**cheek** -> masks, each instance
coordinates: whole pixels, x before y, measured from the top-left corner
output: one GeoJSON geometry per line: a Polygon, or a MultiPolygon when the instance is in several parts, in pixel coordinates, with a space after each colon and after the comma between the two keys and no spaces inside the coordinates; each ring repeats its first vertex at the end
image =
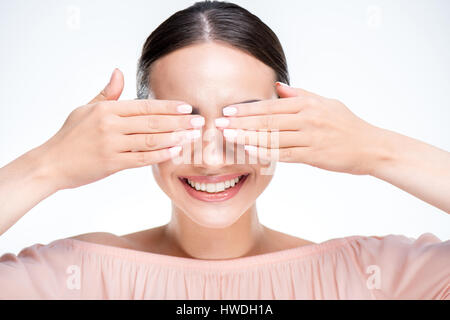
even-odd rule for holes
{"type": "Polygon", "coordinates": [[[268,186],[272,179],[275,172],[276,165],[275,161],[272,165],[262,166],[262,165],[255,167],[254,166],[254,171],[256,174],[256,189],[261,190],[263,190],[268,186]]]}
{"type": "Polygon", "coordinates": [[[157,183],[160,187],[161,189],[165,190],[167,186],[167,182],[169,178],[168,173],[171,171],[166,169],[163,164],[154,164],[153,166],[152,164],[152,169],[153,175],[157,183]]]}

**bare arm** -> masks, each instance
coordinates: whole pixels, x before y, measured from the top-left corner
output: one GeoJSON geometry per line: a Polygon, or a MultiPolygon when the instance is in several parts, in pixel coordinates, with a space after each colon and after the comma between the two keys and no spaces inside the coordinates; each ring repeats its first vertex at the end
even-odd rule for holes
{"type": "Polygon", "coordinates": [[[57,191],[56,185],[49,177],[49,169],[42,159],[39,155],[39,148],[35,148],[16,159],[0,169],[0,235],[7,231],[13,225],[25,214],[40,202],[57,191]]]}
{"type": "Polygon", "coordinates": [[[420,199],[450,214],[450,153],[426,143],[404,135],[385,129],[379,129],[377,136],[378,154],[384,154],[382,157],[377,156],[377,161],[371,170],[370,175],[390,183],[420,199]]]}

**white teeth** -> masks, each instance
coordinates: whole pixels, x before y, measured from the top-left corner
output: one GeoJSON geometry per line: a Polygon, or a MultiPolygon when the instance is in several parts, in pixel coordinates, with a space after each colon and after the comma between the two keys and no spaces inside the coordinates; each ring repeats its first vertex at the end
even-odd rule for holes
{"type": "Polygon", "coordinates": [[[216,185],[214,184],[209,183],[207,184],[206,185],[206,191],[211,193],[216,191],[216,185]]]}
{"type": "Polygon", "coordinates": [[[217,192],[222,191],[226,190],[225,189],[225,185],[224,182],[219,182],[221,183],[217,183],[216,186],[216,190],[217,192]]]}
{"type": "Polygon", "coordinates": [[[195,182],[188,179],[187,180],[187,181],[189,185],[197,190],[205,191],[209,193],[214,193],[223,191],[227,189],[235,186],[239,181],[242,176],[240,177],[236,177],[236,178],[217,183],[205,183],[195,182]]]}

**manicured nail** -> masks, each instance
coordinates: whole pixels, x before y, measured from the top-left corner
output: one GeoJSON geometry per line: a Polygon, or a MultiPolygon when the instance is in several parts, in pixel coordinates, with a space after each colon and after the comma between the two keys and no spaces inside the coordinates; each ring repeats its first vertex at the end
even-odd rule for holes
{"type": "Polygon", "coordinates": [[[199,130],[188,130],[189,132],[187,134],[187,138],[190,139],[196,139],[200,137],[201,135],[201,131],[199,130]]]}
{"type": "Polygon", "coordinates": [[[177,110],[179,113],[188,114],[192,112],[192,106],[187,104],[184,104],[177,106],[177,110]]]}
{"type": "Polygon", "coordinates": [[[198,117],[192,118],[190,122],[193,127],[200,127],[204,125],[205,121],[205,120],[202,116],[198,117]]]}
{"type": "Polygon", "coordinates": [[[282,86],[286,87],[290,87],[290,86],[282,82],[277,81],[276,83],[282,86]]]}
{"type": "Polygon", "coordinates": [[[237,135],[237,130],[233,129],[224,129],[223,132],[224,137],[228,138],[229,139],[234,139],[237,135]]]}
{"type": "Polygon", "coordinates": [[[178,155],[180,152],[182,147],[180,146],[175,146],[170,148],[169,149],[170,154],[172,157],[178,155]]]}
{"type": "Polygon", "coordinates": [[[218,127],[224,127],[228,126],[230,121],[228,120],[230,119],[222,118],[219,118],[215,119],[215,125],[218,127]]]}
{"type": "Polygon", "coordinates": [[[257,147],[250,145],[244,145],[244,149],[248,151],[251,154],[256,154],[257,150],[257,147]]]}
{"type": "Polygon", "coordinates": [[[223,115],[228,116],[234,115],[238,112],[237,111],[236,107],[234,107],[228,106],[223,109],[223,115]]]}

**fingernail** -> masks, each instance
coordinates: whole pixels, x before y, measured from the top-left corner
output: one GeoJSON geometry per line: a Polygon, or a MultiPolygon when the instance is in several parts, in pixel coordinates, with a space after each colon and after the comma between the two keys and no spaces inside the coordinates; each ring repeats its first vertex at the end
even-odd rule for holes
{"type": "Polygon", "coordinates": [[[188,134],[187,135],[188,138],[191,139],[196,139],[200,137],[201,135],[201,131],[199,130],[189,130],[188,134]]]}
{"type": "Polygon", "coordinates": [[[109,81],[105,86],[103,90],[103,91],[106,96],[108,95],[108,91],[115,73],[117,69],[116,67],[111,74],[109,81]]]}
{"type": "Polygon", "coordinates": [[[215,125],[218,127],[224,127],[228,126],[230,121],[228,120],[230,119],[222,118],[219,118],[215,119],[215,125]]]}
{"type": "Polygon", "coordinates": [[[257,148],[257,147],[250,145],[244,145],[244,149],[248,151],[248,152],[252,154],[256,154],[257,148]]]}
{"type": "Polygon", "coordinates": [[[237,131],[234,129],[224,129],[223,132],[224,137],[231,139],[234,139],[237,135],[237,131]]]}
{"type": "Polygon", "coordinates": [[[177,105],[177,110],[179,113],[188,114],[192,112],[192,106],[187,104],[177,105]]]}
{"type": "Polygon", "coordinates": [[[116,67],[111,74],[109,81],[107,85],[109,85],[112,81],[114,75],[117,69],[116,67]]]}
{"type": "Polygon", "coordinates": [[[180,146],[175,146],[170,148],[169,149],[170,154],[172,157],[175,156],[180,153],[182,147],[180,146]]]}
{"type": "Polygon", "coordinates": [[[191,125],[194,127],[200,127],[204,125],[205,121],[206,120],[202,117],[195,117],[190,120],[191,125]]]}
{"type": "Polygon", "coordinates": [[[237,111],[236,107],[234,107],[228,106],[230,107],[225,107],[223,110],[223,115],[228,116],[234,115],[238,112],[237,111]]]}
{"type": "Polygon", "coordinates": [[[290,88],[290,86],[282,82],[277,81],[276,84],[286,87],[290,88]]]}

